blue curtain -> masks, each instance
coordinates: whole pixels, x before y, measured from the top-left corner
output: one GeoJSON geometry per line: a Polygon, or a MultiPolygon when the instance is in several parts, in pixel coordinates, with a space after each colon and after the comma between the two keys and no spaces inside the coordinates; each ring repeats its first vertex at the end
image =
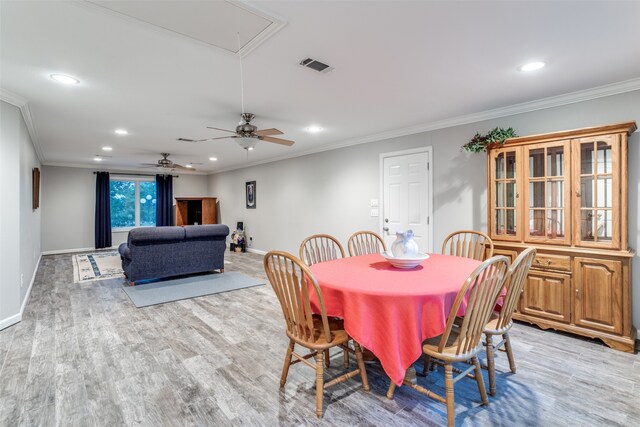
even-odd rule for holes
{"type": "Polygon", "coordinates": [[[156,177],[156,226],[169,226],[173,225],[172,205],[173,201],[173,179],[172,175],[162,175],[158,174],[156,177]]]}
{"type": "Polygon", "coordinates": [[[98,249],[112,246],[111,220],[110,209],[110,187],[109,172],[96,172],[96,196],[95,219],[95,248],[98,249]]]}

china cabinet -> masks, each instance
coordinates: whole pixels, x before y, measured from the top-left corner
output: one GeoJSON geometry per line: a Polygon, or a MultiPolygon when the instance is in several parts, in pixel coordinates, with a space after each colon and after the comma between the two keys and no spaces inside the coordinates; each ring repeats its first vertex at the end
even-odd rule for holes
{"type": "Polygon", "coordinates": [[[634,254],[628,247],[627,166],[627,137],[637,129],[633,122],[507,139],[505,144],[488,148],[488,163],[489,235],[493,239],[496,253],[513,257],[530,245],[538,249],[514,318],[535,324],[545,329],[551,328],[600,339],[611,347],[630,352],[634,351],[636,331],[632,323],[631,290],[631,260],[634,254]]]}
{"type": "Polygon", "coordinates": [[[187,225],[210,224],[217,224],[216,198],[208,197],[185,197],[183,198],[176,198],[176,225],[181,226],[187,225]]]}

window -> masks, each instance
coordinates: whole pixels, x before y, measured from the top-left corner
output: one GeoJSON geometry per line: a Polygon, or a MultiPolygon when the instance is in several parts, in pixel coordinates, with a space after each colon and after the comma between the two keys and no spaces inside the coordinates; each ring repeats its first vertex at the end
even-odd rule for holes
{"type": "Polygon", "coordinates": [[[156,185],[154,181],[140,179],[124,178],[116,178],[111,178],[110,185],[111,223],[113,229],[123,229],[141,226],[155,226],[156,222],[156,185]]]}

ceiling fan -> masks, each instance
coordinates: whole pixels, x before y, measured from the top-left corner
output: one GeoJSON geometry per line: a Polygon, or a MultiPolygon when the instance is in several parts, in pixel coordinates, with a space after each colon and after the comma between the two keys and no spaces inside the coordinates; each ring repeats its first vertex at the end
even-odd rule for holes
{"type": "Polygon", "coordinates": [[[251,113],[241,113],[242,120],[234,131],[212,127],[206,128],[233,133],[234,135],[219,137],[200,139],[197,140],[185,138],[178,138],[178,141],[191,142],[202,142],[206,141],[230,138],[235,139],[241,147],[248,150],[253,149],[259,140],[290,146],[294,144],[294,141],[271,137],[271,135],[280,135],[284,133],[274,128],[259,130],[249,122],[256,117],[251,113]]]}
{"type": "Polygon", "coordinates": [[[143,168],[148,168],[155,167],[159,169],[173,170],[178,169],[186,170],[191,171],[197,170],[191,166],[183,166],[173,162],[168,158],[171,153],[161,153],[163,158],[159,160],[156,164],[149,163],[145,163],[141,164],[143,168]]]}
{"type": "Polygon", "coordinates": [[[244,106],[244,88],[243,77],[242,58],[240,46],[240,35],[238,32],[238,53],[240,68],[241,98],[241,120],[234,131],[213,127],[207,127],[210,129],[218,130],[235,134],[227,136],[201,139],[196,140],[185,138],[178,138],[177,141],[190,142],[201,142],[213,140],[230,138],[235,139],[238,144],[246,150],[253,150],[258,141],[262,140],[287,146],[293,145],[294,141],[271,137],[274,135],[281,135],[284,133],[279,130],[274,128],[259,130],[255,126],[250,123],[256,116],[251,113],[245,113],[244,106]]]}

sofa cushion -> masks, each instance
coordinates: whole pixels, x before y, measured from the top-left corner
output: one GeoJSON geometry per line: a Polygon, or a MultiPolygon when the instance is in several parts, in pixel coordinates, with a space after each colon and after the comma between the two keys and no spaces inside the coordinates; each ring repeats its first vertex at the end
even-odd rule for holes
{"type": "Polygon", "coordinates": [[[166,243],[184,240],[185,234],[184,228],[179,226],[168,226],[166,227],[141,227],[130,230],[128,238],[129,247],[132,243],[137,245],[141,244],[166,243]]]}
{"type": "Polygon", "coordinates": [[[227,225],[221,224],[211,224],[207,225],[192,225],[184,226],[185,236],[185,240],[196,240],[216,238],[225,239],[229,233],[229,229],[227,225]]]}

